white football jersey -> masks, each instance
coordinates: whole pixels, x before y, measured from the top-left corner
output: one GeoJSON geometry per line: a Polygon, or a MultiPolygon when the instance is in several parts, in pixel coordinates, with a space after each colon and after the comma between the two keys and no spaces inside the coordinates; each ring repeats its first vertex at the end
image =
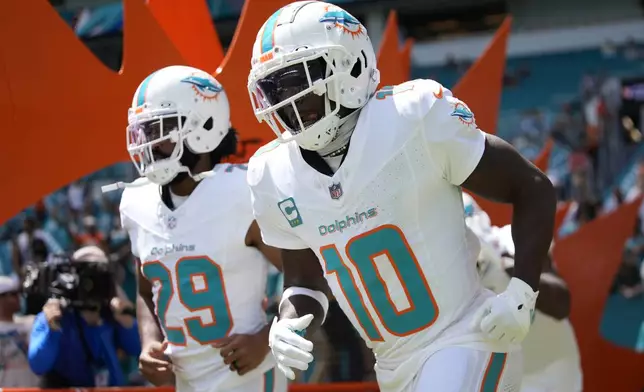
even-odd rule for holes
{"type": "MultiPolygon", "coordinates": [[[[581,392],[582,376],[579,351],[572,326],[568,319],[557,320],[543,313],[537,309],[533,323],[528,334],[522,343],[524,358],[524,373],[528,386],[525,390],[530,390],[538,385],[551,388],[542,390],[581,392]]],[[[481,270],[481,279],[484,286],[498,293],[505,290],[511,278],[504,269],[513,266],[513,260],[509,258],[503,258],[502,264],[488,261],[485,268],[481,270]]],[[[514,257],[515,249],[511,233],[511,226],[507,225],[501,228],[494,227],[493,231],[497,246],[497,251],[514,257]]]]}
{"type": "Polygon", "coordinates": [[[214,176],[203,179],[189,197],[173,211],[161,201],[159,185],[153,184],[125,189],[120,205],[122,224],[129,234],[133,254],[141,260],[143,275],[152,283],[156,314],[169,344],[167,353],[179,369],[178,374],[187,383],[209,372],[218,385],[213,387],[229,388],[269,370],[275,364],[270,353],[258,368],[242,377],[229,370],[219,353],[211,344],[231,334],[255,333],[267,324],[266,316],[262,307],[269,264],[259,250],[245,245],[245,239],[253,218],[248,187],[246,183],[246,165],[221,164],[216,166],[214,176]]]}
{"type": "MultiPolygon", "coordinates": [[[[459,185],[467,179],[478,163],[484,149],[484,133],[477,128],[473,114],[463,102],[453,97],[450,91],[433,80],[415,80],[393,87],[385,87],[363,108],[352,136],[348,153],[343,163],[332,177],[322,174],[305,162],[297,143],[270,144],[259,150],[249,163],[248,179],[252,191],[254,212],[266,243],[280,248],[291,249],[311,248],[317,255],[334,296],[355,327],[376,355],[378,379],[382,390],[399,390],[412,379],[426,358],[441,345],[465,345],[469,347],[489,348],[479,333],[471,332],[466,316],[492,292],[482,289],[475,267],[476,254],[469,248],[459,185]]],[[[502,345],[493,349],[502,352],[510,348],[502,345]]]]}

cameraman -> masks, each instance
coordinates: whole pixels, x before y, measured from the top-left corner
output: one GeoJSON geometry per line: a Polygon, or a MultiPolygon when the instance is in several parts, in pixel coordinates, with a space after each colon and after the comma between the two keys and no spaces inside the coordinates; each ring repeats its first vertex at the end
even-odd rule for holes
{"type": "MultiPolygon", "coordinates": [[[[116,295],[109,303],[109,308],[100,306],[64,307],[61,300],[50,298],[34,321],[29,348],[28,357],[31,368],[37,375],[43,375],[43,388],[92,387],[126,386],[126,378],[122,372],[117,354],[117,348],[122,348],[128,355],[137,356],[141,353],[136,321],[134,317],[123,312],[132,313],[133,305],[123,296],[116,295]]],[[[72,262],[81,261],[85,262],[108,263],[107,257],[101,249],[95,246],[86,246],[73,253],[72,262]]]]}

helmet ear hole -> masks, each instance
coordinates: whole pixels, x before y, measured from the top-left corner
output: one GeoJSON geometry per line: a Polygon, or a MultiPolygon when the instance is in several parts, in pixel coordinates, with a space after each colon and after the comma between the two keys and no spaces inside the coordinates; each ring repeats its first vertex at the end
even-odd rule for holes
{"type": "Polygon", "coordinates": [[[204,123],[203,128],[207,131],[208,131],[212,130],[214,122],[212,117],[209,117],[207,121],[204,123]]]}
{"type": "Polygon", "coordinates": [[[350,73],[351,76],[355,78],[357,78],[361,75],[362,71],[362,60],[358,58],[352,69],[350,73]]]}

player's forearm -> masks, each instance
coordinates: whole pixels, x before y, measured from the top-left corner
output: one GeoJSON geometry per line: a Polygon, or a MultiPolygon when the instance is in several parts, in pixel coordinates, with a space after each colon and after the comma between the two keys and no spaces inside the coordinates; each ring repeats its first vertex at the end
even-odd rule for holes
{"type": "Polygon", "coordinates": [[[313,320],[306,330],[306,334],[310,336],[313,333],[321,326],[325,316],[325,311],[321,303],[312,297],[305,295],[293,295],[281,302],[280,306],[279,319],[295,319],[310,314],[314,316],[313,320]]]}
{"type": "Polygon", "coordinates": [[[548,178],[544,176],[534,180],[529,188],[523,188],[513,204],[512,235],[515,246],[515,276],[530,285],[534,291],[538,290],[543,261],[547,255],[553,236],[554,220],[556,205],[556,196],[554,188],[548,178]]]}
{"type": "Polygon", "coordinates": [[[154,313],[154,304],[151,298],[145,299],[140,293],[137,297],[136,309],[139,333],[141,341],[141,346],[143,347],[152,342],[159,342],[163,341],[163,335],[157,319],[154,313]]]}
{"type": "Polygon", "coordinates": [[[141,262],[138,258],[135,261],[137,268],[136,282],[137,284],[137,290],[136,309],[139,333],[142,347],[146,347],[147,344],[154,342],[159,342],[163,341],[163,334],[157,318],[155,314],[155,305],[153,299],[153,293],[151,284],[142,273],[141,262]]]}
{"type": "Polygon", "coordinates": [[[279,319],[295,319],[309,314],[313,315],[313,319],[305,331],[309,334],[315,331],[323,322],[328,310],[328,296],[329,288],[316,255],[311,249],[302,249],[298,250],[282,250],[282,258],[285,289],[283,293],[279,308],[279,319]]]}

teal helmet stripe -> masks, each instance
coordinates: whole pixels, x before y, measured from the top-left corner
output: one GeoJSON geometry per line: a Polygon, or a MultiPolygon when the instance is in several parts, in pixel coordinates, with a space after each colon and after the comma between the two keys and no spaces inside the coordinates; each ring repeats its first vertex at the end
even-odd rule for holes
{"type": "Polygon", "coordinates": [[[153,76],[156,72],[154,72],[144,79],[139,88],[137,95],[137,106],[142,106],[145,102],[145,98],[148,86],[153,76]]]}
{"type": "Polygon", "coordinates": [[[271,51],[273,49],[274,41],[274,31],[277,24],[277,21],[282,9],[280,9],[270,16],[266,23],[262,33],[261,42],[261,54],[271,51]]]}

